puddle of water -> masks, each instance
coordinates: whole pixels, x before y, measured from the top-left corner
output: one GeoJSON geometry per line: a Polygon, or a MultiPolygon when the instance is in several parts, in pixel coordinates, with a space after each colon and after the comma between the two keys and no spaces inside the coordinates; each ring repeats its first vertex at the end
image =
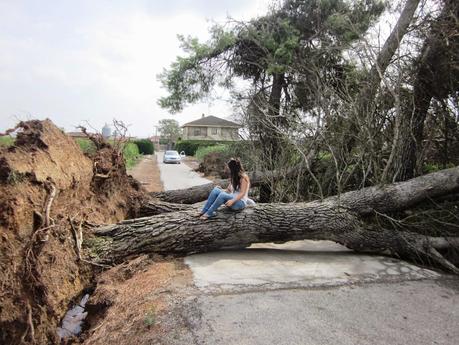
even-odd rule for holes
{"type": "Polygon", "coordinates": [[[62,321],[61,327],[57,327],[57,333],[61,339],[65,339],[72,336],[78,336],[81,332],[83,323],[89,312],[85,312],[85,306],[89,298],[89,294],[85,294],[79,303],[67,312],[62,321]]]}

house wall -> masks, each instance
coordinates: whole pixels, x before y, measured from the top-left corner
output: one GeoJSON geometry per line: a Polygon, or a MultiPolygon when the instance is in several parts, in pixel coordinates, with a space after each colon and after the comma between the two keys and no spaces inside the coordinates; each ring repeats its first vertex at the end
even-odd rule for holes
{"type": "Polygon", "coordinates": [[[238,130],[235,128],[208,127],[196,127],[184,127],[182,139],[187,140],[214,140],[229,141],[234,140],[234,141],[239,139],[238,134],[238,130]]]}

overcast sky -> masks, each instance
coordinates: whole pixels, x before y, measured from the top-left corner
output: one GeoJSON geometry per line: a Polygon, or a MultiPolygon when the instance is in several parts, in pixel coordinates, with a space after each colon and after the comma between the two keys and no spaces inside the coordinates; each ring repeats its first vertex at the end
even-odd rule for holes
{"type": "Polygon", "coordinates": [[[156,102],[165,93],[155,77],[181,53],[176,35],[181,34],[206,38],[210,19],[222,23],[228,15],[236,19],[247,19],[265,14],[270,0],[82,0],[0,0],[0,131],[13,127],[18,120],[50,118],[59,126],[69,131],[86,121],[99,130],[114,118],[121,120],[130,125],[130,135],[145,136],[154,134],[154,126],[161,118],[174,118],[181,124],[199,118],[202,113],[225,117],[231,114],[231,106],[224,101],[217,101],[212,104],[200,104],[188,107],[182,113],[173,115],[160,108],[156,102]]]}

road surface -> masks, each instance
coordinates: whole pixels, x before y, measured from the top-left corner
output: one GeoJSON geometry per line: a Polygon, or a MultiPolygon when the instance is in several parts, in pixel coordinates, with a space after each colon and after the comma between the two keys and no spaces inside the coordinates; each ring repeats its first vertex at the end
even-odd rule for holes
{"type": "Polygon", "coordinates": [[[205,184],[211,182],[209,179],[203,178],[197,173],[191,170],[187,165],[183,163],[179,164],[167,164],[163,163],[163,158],[164,152],[157,152],[157,161],[160,169],[161,179],[163,183],[164,190],[170,190],[188,188],[193,186],[205,184]]]}

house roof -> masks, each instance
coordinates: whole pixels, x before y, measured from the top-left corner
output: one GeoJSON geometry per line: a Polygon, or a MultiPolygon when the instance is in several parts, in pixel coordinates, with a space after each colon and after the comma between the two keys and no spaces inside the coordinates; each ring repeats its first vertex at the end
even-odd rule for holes
{"type": "MultiPolygon", "coordinates": [[[[82,137],[84,138],[88,136],[82,132],[66,132],[66,136],[67,135],[71,137],[75,137],[78,138],[82,137]]],[[[92,134],[91,132],[90,134],[92,134]]]]}
{"type": "Polygon", "coordinates": [[[185,124],[181,127],[194,126],[212,126],[227,127],[238,128],[242,127],[241,125],[234,122],[222,119],[215,116],[206,116],[194,121],[185,124]]]}

